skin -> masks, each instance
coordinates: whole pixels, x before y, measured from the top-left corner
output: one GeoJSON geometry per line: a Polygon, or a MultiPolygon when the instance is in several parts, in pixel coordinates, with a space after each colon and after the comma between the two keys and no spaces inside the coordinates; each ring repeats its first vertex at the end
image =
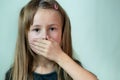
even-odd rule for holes
{"type": "Polygon", "coordinates": [[[37,54],[38,54],[37,60],[38,64],[37,64],[38,66],[35,71],[36,72],[42,74],[50,73],[50,72],[54,71],[54,62],[51,61],[55,61],[58,55],[58,52],[59,54],[61,50],[62,51],[59,45],[61,41],[62,29],[62,22],[60,14],[56,11],[54,10],[38,9],[38,10],[35,15],[33,21],[33,25],[30,26],[30,29],[28,33],[28,38],[30,45],[31,49],[37,54]]]}
{"type": "Polygon", "coordinates": [[[61,16],[58,12],[54,10],[44,9],[38,9],[34,17],[33,24],[33,26],[32,24],[28,33],[28,38],[30,45],[31,49],[37,54],[38,54],[37,60],[38,64],[36,65],[38,65],[35,70],[35,72],[42,74],[46,74],[51,72],[54,71],[55,67],[54,63],[56,63],[64,69],[73,79],[74,80],[97,80],[96,76],[95,76],[88,71],[84,69],[81,67],[76,63],[67,55],[62,51],[60,47],[62,31],[62,21],[61,16]],[[75,66],[70,66],[73,65],[75,66]]]}

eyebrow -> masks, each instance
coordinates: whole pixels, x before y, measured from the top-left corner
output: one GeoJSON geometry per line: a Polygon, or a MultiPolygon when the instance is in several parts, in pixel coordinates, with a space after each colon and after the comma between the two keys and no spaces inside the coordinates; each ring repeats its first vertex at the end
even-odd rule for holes
{"type": "MultiPolygon", "coordinates": [[[[37,24],[31,26],[35,27],[41,27],[41,25],[37,24]]],[[[60,25],[57,24],[50,24],[46,26],[55,26],[53,25],[58,26],[60,25]]]]}
{"type": "Polygon", "coordinates": [[[41,27],[41,25],[37,25],[39,24],[35,25],[30,25],[33,27],[41,27]]]}

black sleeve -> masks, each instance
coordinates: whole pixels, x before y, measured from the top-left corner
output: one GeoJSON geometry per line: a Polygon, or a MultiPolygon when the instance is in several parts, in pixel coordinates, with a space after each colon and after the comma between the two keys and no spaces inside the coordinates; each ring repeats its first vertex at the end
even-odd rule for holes
{"type": "Polygon", "coordinates": [[[11,69],[10,69],[6,72],[5,76],[5,80],[12,80],[11,75],[11,69]]]}

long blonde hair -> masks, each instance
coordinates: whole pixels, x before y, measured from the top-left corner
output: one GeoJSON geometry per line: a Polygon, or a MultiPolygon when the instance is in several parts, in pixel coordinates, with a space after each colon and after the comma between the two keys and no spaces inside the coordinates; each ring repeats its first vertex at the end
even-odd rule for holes
{"type": "MultiPolygon", "coordinates": [[[[62,38],[61,47],[64,52],[70,57],[72,58],[72,53],[73,53],[72,49],[71,32],[71,27],[69,18],[66,13],[65,11],[59,4],[56,0],[32,0],[21,9],[19,18],[19,22],[18,27],[19,25],[18,36],[16,46],[15,57],[13,66],[11,76],[12,76],[12,80],[33,80],[32,71],[33,73],[33,62],[35,55],[31,50],[29,45],[28,42],[28,35],[27,37],[28,31],[29,29],[31,24],[33,23],[33,19],[35,14],[38,9],[38,8],[49,9],[53,9],[57,11],[61,14],[61,17],[63,21],[62,34],[62,38]]],[[[58,65],[57,72],[58,76],[58,80],[72,80],[72,78],[59,66],[58,65]]]]}

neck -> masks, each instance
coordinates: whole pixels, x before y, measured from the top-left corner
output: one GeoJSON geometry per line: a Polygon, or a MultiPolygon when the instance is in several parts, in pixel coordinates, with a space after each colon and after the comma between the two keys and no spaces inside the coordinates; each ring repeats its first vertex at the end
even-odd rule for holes
{"type": "Polygon", "coordinates": [[[49,60],[46,58],[42,56],[37,56],[36,58],[38,59],[35,61],[36,69],[35,67],[35,72],[42,74],[45,74],[55,71],[55,63],[54,62],[49,60]]]}

